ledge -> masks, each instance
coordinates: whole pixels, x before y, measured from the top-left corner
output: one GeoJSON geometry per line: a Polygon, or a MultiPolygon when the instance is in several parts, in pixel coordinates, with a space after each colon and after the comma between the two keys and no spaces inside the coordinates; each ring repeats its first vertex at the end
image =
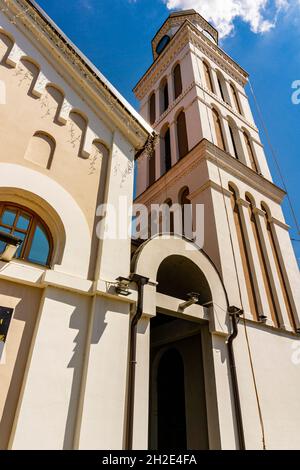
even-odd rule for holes
{"type": "MultiPolygon", "coordinates": [[[[174,182],[178,181],[178,174],[182,176],[191,171],[204,162],[210,162],[247,184],[252,188],[257,190],[267,197],[271,198],[276,202],[280,204],[285,196],[285,191],[264,177],[258,174],[249,167],[213,144],[206,139],[202,139],[194,148],[190,150],[188,154],[180,160],[166,173],[161,176],[153,185],[149,187],[135,199],[135,203],[142,202],[146,204],[149,203],[160,194],[161,184],[165,185],[167,184],[171,186],[174,182]]],[[[217,184],[210,180],[212,184],[217,184]]]]}

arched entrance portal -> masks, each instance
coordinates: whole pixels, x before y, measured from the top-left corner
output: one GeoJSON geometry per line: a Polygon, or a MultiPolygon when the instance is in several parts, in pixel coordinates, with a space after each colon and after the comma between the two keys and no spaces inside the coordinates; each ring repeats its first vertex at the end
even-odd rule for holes
{"type": "MultiPolygon", "coordinates": [[[[148,445],[151,450],[162,449],[183,450],[221,449],[219,410],[218,402],[230,403],[230,386],[226,361],[227,353],[226,340],[229,334],[227,318],[228,301],[224,285],[216,268],[210,258],[192,242],[177,235],[169,236],[157,235],[146,242],[136,250],[132,259],[132,272],[150,279],[149,285],[145,286],[144,297],[143,318],[139,325],[137,357],[137,376],[135,392],[134,448],[144,448],[148,445]],[[189,301],[191,293],[198,295],[196,304],[191,305],[189,301]],[[149,402],[149,419],[144,419],[149,402]]],[[[232,426],[231,417],[227,412],[226,419],[232,426]]]]}
{"type": "Polygon", "coordinates": [[[160,265],[157,275],[157,292],[172,297],[180,299],[187,300],[190,293],[195,293],[199,294],[199,305],[203,305],[209,303],[212,299],[210,287],[204,274],[196,264],[187,257],[179,255],[171,255],[164,259],[160,265]]]}
{"type": "MultiPolygon", "coordinates": [[[[202,332],[207,326],[204,322],[189,317],[188,313],[173,311],[167,312],[158,307],[156,317],[151,320],[150,336],[151,350],[150,356],[151,364],[150,415],[150,448],[155,450],[166,449],[181,450],[190,449],[203,450],[209,448],[208,436],[205,383],[202,346],[202,332]]],[[[199,297],[198,305],[194,307],[194,311],[204,304],[211,301],[211,292],[206,279],[199,267],[186,257],[175,255],[171,255],[162,262],[157,273],[157,291],[167,302],[167,298],[177,298],[181,302],[188,300],[190,293],[197,293],[199,297]]]]}
{"type": "Polygon", "coordinates": [[[202,332],[206,327],[200,323],[188,321],[158,313],[151,323],[150,379],[149,446],[151,450],[184,450],[188,449],[199,450],[209,449],[208,434],[205,378],[204,374],[202,346],[202,332]]]}

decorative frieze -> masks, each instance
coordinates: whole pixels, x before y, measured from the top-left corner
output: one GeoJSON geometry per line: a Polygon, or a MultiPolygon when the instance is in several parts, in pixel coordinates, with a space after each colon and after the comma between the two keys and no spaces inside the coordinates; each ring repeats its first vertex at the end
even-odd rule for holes
{"type": "MultiPolygon", "coordinates": [[[[100,108],[104,108],[108,115],[112,116],[114,120],[133,141],[136,148],[140,148],[144,146],[149,134],[146,123],[144,127],[134,114],[129,111],[119,97],[114,94],[109,85],[96,69],[83,58],[80,53],[66,38],[55,29],[54,25],[48,22],[33,5],[29,5],[25,0],[0,0],[0,11],[6,15],[11,23],[17,25],[21,29],[26,28],[27,34],[29,30],[37,39],[37,45],[45,51],[49,50],[65,62],[64,64],[70,74],[77,78],[77,82],[93,100],[98,100],[100,108]]],[[[16,47],[9,55],[12,67],[17,64],[22,54],[16,47]]]]}

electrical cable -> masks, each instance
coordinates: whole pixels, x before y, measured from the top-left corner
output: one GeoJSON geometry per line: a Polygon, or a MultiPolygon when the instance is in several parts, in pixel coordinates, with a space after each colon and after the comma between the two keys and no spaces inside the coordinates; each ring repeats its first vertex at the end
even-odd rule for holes
{"type": "MultiPolygon", "coordinates": [[[[215,163],[217,167],[218,171],[219,179],[222,191],[223,199],[227,222],[230,238],[231,248],[233,256],[234,263],[239,293],[240,300],[243,312],[243,318],[247,347],[251,370],[253,380],[258,411],[261,429],[263,450],[266,450],[266,440],[265,429],[262,411],[255,372],[250,343],[247,328],[245,313],[243,303],[242,295],[241,286],[238,273],[237,262],[235,253],[234,246],[227,205],[226,206],[225,189],[223,183],[220,169],[218,159],[216,155],[214,155],[215,159],[215,163]]],[[[194,52],[196,59],[197,64],[200,83],[203,94],[204,102],[206,109],[207,117],[209,125],[211,137],[211,140],[214,146],[216,146],[215,142],[208,110],[209,103],[207,103],[206,99],[206,95],[203,84],[201,78],[199,63],[199,59],[194,44],[194,52]]]]}
{"type": "Polygon", "coordinates": [[[249,85],[255,104],[261,123],[267,139],[268,144],[270,148],[273,159],[281,180],[284,189],[286,193],[291,212],[298,234],[300,235],[300,227],[296,216],[296,212],[293,205],[292,201],[290,197],[286,182],[279,163],[279,159],[277,157],[276,152],[272,144],[269,132],[266,124],[260,107],[251,82],[249,78],[249,85]]]}

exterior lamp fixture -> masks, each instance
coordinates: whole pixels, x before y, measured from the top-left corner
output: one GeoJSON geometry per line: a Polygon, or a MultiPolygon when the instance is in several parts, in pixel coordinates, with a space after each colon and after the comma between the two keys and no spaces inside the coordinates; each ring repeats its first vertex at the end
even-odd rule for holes
{"type": "Polygon", "coordinates": [[[238,317],[243,315],[244,314],[243,310],[242,310],[239,308],[235,306],[230,306],[228,309],[228,313],[231,315],[237,316],[238,317]]]}
{"type": "Polygon", "coordinates": [[[22,242],[22,240],[12,235],[2,232],[0,232],[0,242],[4,243],[6,245],[3,252],[0,255],[0,261],[10,262],[14,257],[18,249],[22,242]]]}
{"type": "Polygon", "coordinates": [[[117,282],[116,289],[117,294],[128,297],[131,293],[129,290],[129,286],[131,282],[132,281],[128,278],[122,277],[121,276],[116,279],[117,282]]]}
{"type": "Polygon", "coordinates": [[[266,318],[268,317],[262,314],[260,315],[259,316],[259,320],[260,322],[265,324],[266,323],[268,318],[266,318]]]}
{"type": "Polygon", "coordinates": [[[200,294],[196,293],[189,293],[187,297],[188,297],[189,300],[179,305],[180,310],[184,310],[191,306],[196,304],[199,302],[200,298],[200,294]]]}

